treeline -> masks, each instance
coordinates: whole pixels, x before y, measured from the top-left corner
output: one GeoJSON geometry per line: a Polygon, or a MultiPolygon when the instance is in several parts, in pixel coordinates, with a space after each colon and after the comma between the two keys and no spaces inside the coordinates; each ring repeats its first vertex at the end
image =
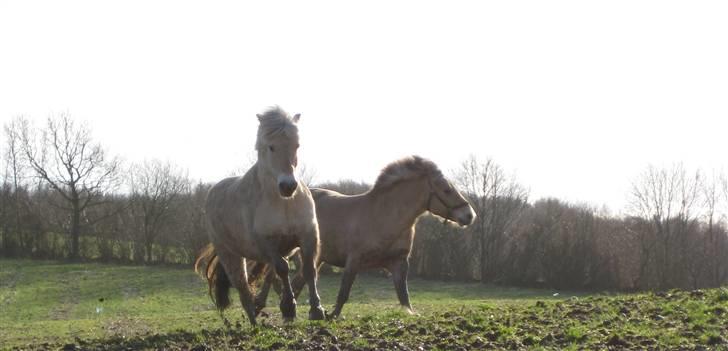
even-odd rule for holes
{"type": "Polygon", "coordinates": [[[724,175],[705,176],[699,171],[689,172],[680,164],[665,169],[650,167],[632,184],[628,216],[615,216],[588,205],[575,205],[555,199],[541,199],[530,203],[525,190],[491,161],[481,162],[471,158],[457,176],[462,189],[468,193],[479,217],[474,225],[464,231],[427,219],[420,223],[411,264],[417,275],[440,279],[474,280],[512,285],[551,287],[561,289],[661,290],[675,287],[691,289],[720,286],[728,282],[728,232],[726,228],[726,206],[728,202],[728,183],[724,175]]]}
{"type": "MultiPolygon", "coordinates": [[[[411,260],[412,275],[433,279],[479,281],[487,283],[572,289],[601,289],[634,290],[711,287],[728,283],[728,232],[726,226],[726,208],[728,204],[728,182],[725,175],[706,176],[700,171],[690,172],[680,165],[664,168],[649,167],[633,184],[628,215],[616,216],[588,205],[567,203],[556,199],[530,200],[527,189],[492,160],[479,160],[474,157],[465,161],[450,177],[470,200],[478,215],[476,222],[467,229],[460,229],[427,215],[420,220],[411,260]]],[[[47,119],[43,126],[35,127],[26,119],[18,118],[4,126],[2,153],[3,176],[0,191],[0,254],[5,257],[24,257],[78,260],[83,259],[142,264],[176,263],[189,265],[207,240],[203,206],[210,185],[192,181],[184,170],[169,163],[155,160],[127,165],[93,140],[89,127],[63,114],[47,119]]],[[[365,192],[369,185],[350,180],[317,185],[350,194],[365,192]]]]}
{"type": "Polygon", "coordinates": [[[209,185],[191,182],[185,171],[169,163],[156,160],[126,165],[117,157],[111,155],[92,139],[90,128],[64,114],[49,118],[43,127],[34,127],[25,118],[18,118],[4,126],[5,143],[3,153],[4,176],[0,193],[0,249],[3,256],[63,259],[93,259],[105,261],[153,264],[158,263],[190,263],[207,241],[203,211],[204,201],[209,185]]]}

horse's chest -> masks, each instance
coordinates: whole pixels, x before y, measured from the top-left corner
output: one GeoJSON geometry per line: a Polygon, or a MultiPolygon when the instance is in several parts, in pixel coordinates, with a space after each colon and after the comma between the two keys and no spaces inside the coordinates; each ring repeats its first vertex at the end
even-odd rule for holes
{"type": "Polygon", "coordinates": [[[272,235],[298,235],[303,232],[310,231],[315,224],[315,214],[312,206],[306,206],[306,203],[276,204],[267,203],[260,206],[256,212],[255,221],[255,231],[265,236],[272,235]]]}

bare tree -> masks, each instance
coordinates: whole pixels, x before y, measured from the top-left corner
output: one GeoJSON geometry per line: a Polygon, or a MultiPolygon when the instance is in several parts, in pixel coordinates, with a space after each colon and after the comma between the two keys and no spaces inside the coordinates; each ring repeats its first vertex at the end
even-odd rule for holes
{"type": "Polygon", "coordinates": [[[257,153],[251,151],[247,153],[244,161],[234,168],[228,173],[228,176],[233,177],[241,176],[245,174],[257,161],[257,153]]]}
{"type": "Polygon", "coordinates": [[[316,184],[314,187],[322,188],[336,191],[346,195],[356,195],[364,193],[368,191],[372,186],[366,183],[348,179],[344,179],[333,182],[324,182],[316,184]]]}
{"type": "Polygon", "coordinates": [[[189,191],[190,185],[186,172],[174,166],[168,162],[162,162],[158,160],[153,160],[133,165],[129,177],[131,193],[131,208],[135,218],[139,219],[140,223],[139,233],[142,237],[145,256],[145,261],[150,264],[153,260],[153,247],[159,236],[163,225],[169,216],[173,214],[178,204],[176,201],[180,196],[189,191]]]}
{"type": "Polygon", "coordinates": [[[317,173],[315,168],[305,163],[301,163],[296,169],[297,175],[296,173],[296,178],[305,184],[306,186],[311,187],[316,179],[317,173]]]}
{"type": "Polygon", "coordinates": [[[190,192],[185,197],[181,211],[183,224],[179,239],[180,244],[186,257],[187,262],[193,262],[200,251],[206,246],[209,241],[207,233],[207,226],[206,219],[204,215],[204,206],[207,194],[212,185],[199,182],[190,188],[190,192]]]}
{"type": "MultiPolygon", "coordinates": [[[[720,206],[722,201],[721,187],[724,176],[719,174],[714,171],[711,176],[704,181],[702,185],[701,190],[704,202],[706,227],[705,232],[706,240],[703,240],[703,254],[700,258],[701,261],[705,261],[709,283],[713,286],[720,286],[720,271],[719,254],[720,246],[719,235],[721,231],[718,227],[720,224],[720,206]]],[[[700,273],[702,267],[693,264],[692,274],[696,275],[700,273]]]]}
{"type": "Polygon", "coordinates": [[[725,173],[721,173],[720,180],[720,186],[722,189],[725,201],[728,205],[728,174],[725,173]]]}
{"type": "Polygon", "coordinates": [[[84,123],[77,123],[66,113],[48,117],[45,127],[36,130],[31,127],[27,120],[21,118],[21,148],[29,166],[38,177],[60,195],[62,202],[59,206],[68,214],[69,220],[68,230],[71,242],[70,259],[78,259],[80,255],[81,220],[83,212],[88,208],[99,204],[104,194],[115,190],[118,185],[118,173],[121,162],[118,157],[109,157],[107,152],[97,143],[93,141],[90,128],[84,123]]]}
{"type": "Polygon", "coordinates": [[[22,153],[20,149],[21,140],[20,133],[23,121],[21,118],[16,118],[4,126],[4,131],[6,138],[6,147],[5,152],[0,156],[4,159],[5,166],[3,182],[3,193],[7,196],[3,196],[2,209],[2,219],[3,225],[2,248],[7,252],[11,254],[15,254],[15,247],[22,244],[22,239],[23,224],[21,220],[22,214],[23,203],[27,196],[24,182],[26,174],[26,169],[25,164],[22,159],[22,153]]]}
{"type": "Polygon", "coordinates": [[[504,170],[490,158],[483,161],[478,160],[474,155],[463,163],[456,177],[459,187],[467,193],[478,215],[476,225],[474,229],[479,235],[479,250],[480,274],[482,282],[489,282],[497,279],[498,268],[509,229],[520,214],[528,205],[528,191],[511,177],[507,177],[504,170]]]}
{"type": "Polygon", "coordinates": [[[677,268],[688,258],[683,254],[678,261],[672,255],[680,247],[685,248],[685,241],[687,237],[690,222],[695,219],[696,214],[694,211],[699,204],[701,181],[700,171],[688,172],[682,164],[677,164],[669,168],[659,168],[651,166],[633,183],[631,192],[630,209],[633,214],[646,220],[651,221],[657,242],[653,243],[646,242],[642,245],[650,245],[652,251],[659,244],[659,249],[654,256],[655,260],[655,270],[658,276],[658,288],[664,288],[673,285],[671,281],[677,273],[677,268]]]}

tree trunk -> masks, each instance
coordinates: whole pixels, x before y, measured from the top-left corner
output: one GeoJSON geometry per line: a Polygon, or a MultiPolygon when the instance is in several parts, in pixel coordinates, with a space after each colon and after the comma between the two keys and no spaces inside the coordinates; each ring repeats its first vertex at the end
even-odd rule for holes
{"type": "Polygon", "coordinates": [[[72,216],[70,232],[71,238],[71,247],[70,260],[78,260],[80,257],[80,214],[81,216],[80,202],[78,198],[74,198],[72,201],[72,216]]]}
{"type": "Polygon", "coordinates": [[[487,249],[486,248],[488,238],[486,238],[486,232],[484,223],[481,220],[480,233],[480,282],[484,285],[487,281],[485,272],[487,268],[486,257],[485,257],[487,249]]]}
{"type": "Polygon", "coordinates": [[[147,264],[151,264],[152,262],[152,256],[153,242],[150,240],[146,242],[146,262],[147,264]]]}

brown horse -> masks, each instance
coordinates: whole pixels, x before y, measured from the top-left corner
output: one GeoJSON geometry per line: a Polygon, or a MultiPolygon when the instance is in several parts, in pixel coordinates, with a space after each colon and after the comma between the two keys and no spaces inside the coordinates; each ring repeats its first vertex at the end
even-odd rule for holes
{"type": "MultiPolygon", "coordinates": [[[[348,196],[329,190],[312,188],[319,224],[321,244],[320,261],[344,268],[341,284],[335,308],[331,317],[338,317],[347,299],[358,271],[383,267],[391,272],[396,292],[401,305],[412,311],[407,284],[408,260],[415,234],[415,225],[421,215],[428,212],[456,223],[461,226],[471,225],[476,215],[472,207],[432,161],[416,156],[411,156],[392,163],[384,168],[372,188],[364,194],[348,196]]],[[[256,300],[258,312],[264,306],[273,276],[269,276],[256,300]]],[[[294,281],[294,292],[298,293],[305,283],[298,275],[294,281]]]]}
{"type": "Polygon", "coordinates": [[[255,304],[248,282],[246,259],[263,262],[272,267],[283,285],[280,307],[284,318],[288,320],[295,318],[295,300],[288,275],[289,270],[286,258],[295,248],[300,248],[303,265],[303,273],[311,295],[309,319],[323,319],[325,315],[317,291],[315,261],[319,251],[319,234],[312,196],[308,188],[294,177],[294,172],[297,165],[298,131],[296,124],[301,115],[290,116],[276,106],[258,117],[260,123],[256,143],[258,160],[244,176],[224,179],[210,189],[206,203],[206,213],[210,229],[208,234],[213,245],[203,252],[197,260],[195,267],[198,272],[206,264],[205,276],[210,286],[210,294],[219,310],[223,311],[229,304],[229,290],[231,286],[238,290],[241,303],[251,323],[256,324],[255,304]]]}

